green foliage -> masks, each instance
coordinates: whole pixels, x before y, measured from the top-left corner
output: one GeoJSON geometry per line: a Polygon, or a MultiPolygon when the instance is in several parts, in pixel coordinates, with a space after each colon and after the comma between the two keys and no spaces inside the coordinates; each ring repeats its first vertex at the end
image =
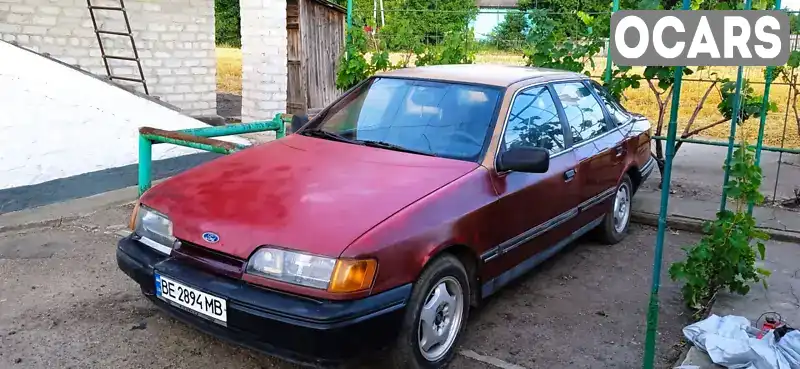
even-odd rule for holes
{"type": "Polygon", "coordinates": [[[471,30],[467,32],[449,32],[444,36],[444,40],[441,45],[431,45],[424,48],[421,52],[417,54],[416,66],[432,65],[455,64],[473,64],[475,55],[474,36],[471,30]]]}
{"type": "MultiPolygon", "coordinates": [[[[412,38],[405,39],[403,43],[395,44],[403,47],[409,57],[396,64],[391,63],[385,42],[375,42],[379,44],[370,46],[368,35],[362,28],[353,27],[347,32],[348,39],[338,65],[336,82],[337,88],[346,90],[379,71],[389,70],[408,66],[411,56],[416,56],[416,65],[469,64],[474,62],[476,44],[471,30],[459,32],[453,31],[445,33],[441,43],[433,45],[427,45],[412,38]],[[365,57],[370,51],[374,50],[369,60],[365,57]]],[[[394,30],[404,34],[410,34],[410,31],[404,31],[399,27],[394,30]]],[[[394,24],[403,24],[401,21],[394,24]]]]}
{"type": "Polygon", "coordinates": [[[530,47],[525,53],[526,65],[547,68],[562,69],[590,75],[590,71],[595,67],[593,56],[597,54],[604,45],[604,41],[590,31],[596,19],[582,12],[580,17],[584,30],[578,37],[569,37],[558,28],[555,20],[548,16],[547,12],[539,11],[530,11],[530,15],[534,26],[528,36],[530,47]]]}
{"type": "MultiPolygon", "coordinates": [[[[744,80],[742,86],[739,118],[738,122],[740,123],[753,117],[759,118],[763,101],[763,95],[755,95],[755,91],[748,81],[744,80]]],[[[732,119],[736,95],[735,90],[736,82],[728,79],[723,79],[720,91],[722,99],[718,105],[718,109],[723,116],[728,119],[732,119]]],[[[774,102],[770,102],[766,110],[774,112],[778,110],[777,106],[774,102]]]]}
{"type": "MultiPolygon", "coordinates": [[[[475,19],[478,13],[474,0],[439,0],[435,1],[423,0],[395,0],[393,1],[385,1],[385,8],[395,10],[386,12],[386,25],[381,31],[381,36],[386,42],[386,46],[392,51],[406,51],[411,49],[398,46],[413,40],[413,43],[421,43],[427,45],[435,45],[443,42],[447,34],[454,32],[463,32],[468,29],[471,21],[475,19]]],[[[372,16],[372,1],[368,8],[370,19],[372,16]]],[[[364,9],[360,8],[354,14],[364,14],[364,9]]]]}
{"type": "Polygon", "coordinates": [[[612,70],[610,82],[604,84],[604,86],[609,92],[618,102],[622,101],[624,91],[630,88],[639,88],[640,86],[642,77],[637,74],[629,74],[633,67],[626,66],[628,67],[622,67],[612,70]]]}
{"type": "Polygon", "coordinates": [[[388,52],[384,51],[373,54],[369,62],[365,57],[369,49],[366,31],[360,28],[352,27],[347,31],[347,40],[345,48],[341,55],[337,70],[336,87],[342,90],[346,90],[354,86],[379,70],[384,70],[390,67],[388,52]]]}
{"type": "Polygon", "coordinates": [[[510,12],[505,16],[503,21],[496,26],[488,37],[489,42],[500,50],[520,50],[524,45],[531,28],[531,25],[525,12],[510,12]]]}
{"type": "MultiPolygon", "coordinates": [[[[525,11],[536,10],[546,12],[548,18],[553,21],[554,29],[554,35],[557,37],[574,38],[579,38],[584,36],[587,30],[586,17],[591,15],[591,17],[596,18],[595,23],[589,27],[593,28],[593,32],[597,34],[601,37],[608,37],[609,31],[611,2],[607,0],[519,0],[518,5],[519,9],[525,11]]],[[[622,8],[633,9],[635,8],[632,6],[622,8]]],[[[537,23],[534,19],[531,23],[535,25],[537,23]]]]}
{"type": "Polygon", "coordinates": [[[754,150],[748,147],[746,140],[742,140],[741,145],[735,152],[731,160],[724,168],[729,171],[731,179],[726,187],[728,198],[735,203],[735,211],[727,210],[719,212],[716,220],[705,224],[704,229],[706,235],[696,244],[690,247],[685,247],[686,260],[674,263],[668,271],[673,280],[685,282],[682,291],[685,301],[690,308],[701,311],[718,290],[725,289],[743,295],[750,291],[749,283],[761,281],[766,288],[766,277],[770,276],[770,271],[755,267],[756,255],[764,261],[766,248],[764,243],[769,235],[757,229],[755,218],[746,211],[747,203],[760,204],[765,199],[759,190],[762,179],[761,168],[755,164],[754,150]]]}
{"type": "Polygon", "coordinates": [[[223,45],[235,47],[241,47],[240,15],[239,0],[215,0],[215,41],[217,45],[223,45]]]}

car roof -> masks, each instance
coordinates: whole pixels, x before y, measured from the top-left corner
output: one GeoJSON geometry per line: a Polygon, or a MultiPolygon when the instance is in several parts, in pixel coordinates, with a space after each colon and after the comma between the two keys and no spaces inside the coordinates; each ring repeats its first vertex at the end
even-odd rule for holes
{"type": "Polygon", "coordinates": [[[404,68],[386,72],[378,73],[377,76],[424,79],[489,85],[501,87],[507,87],[517,82],[533,79],[538,79],[544,82],[563,79],[582,78],[587,78],[585,75],[573,72],[553,69],[489,64],[459,64],[457,65],[442,65],[404,68]]]}

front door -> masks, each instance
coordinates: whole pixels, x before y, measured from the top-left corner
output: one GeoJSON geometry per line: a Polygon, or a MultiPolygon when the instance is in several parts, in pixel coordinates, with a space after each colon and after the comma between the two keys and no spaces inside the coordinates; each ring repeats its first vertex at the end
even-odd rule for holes
{"type": "Polygon", "coordinates": [[[576,180],[581,186],[579,194],[580,202],[579,207],[580,213],[579,222],[585,224],[602,216],[608,209],[608,200],[614,197],[625,148],[620,144],[621,138],[619,131],[610,125],[602,107],[590,89],[581,81],[555,83],[553,87],[563,108],[573,145],[573,151],[578,162],[576,180]]]}
{"type": "Polygon", "coordinates": [[[580,184],[575,181],[576,160],[566,141],[563,121],[552,94],[552,89],[544,84],[527,88],[518,93],[512,102],[507,123],[499,145],[499,153],[513,147],[538,147],[548,149],[551,159],[548,172],[540,174],[513,172],[499,173],[492,179],[499,198],[497,205],[505,223],[503,229],[505,242],[498,246],[498,252],[488,262],[496,264],[493,270],[508,271],[491,287],[495,289],[544,258],[542,253],[568,236],[573,230],[567,228],[570,220],[576,215],[574,211],[578,203],[577,195],[580,184]]]}

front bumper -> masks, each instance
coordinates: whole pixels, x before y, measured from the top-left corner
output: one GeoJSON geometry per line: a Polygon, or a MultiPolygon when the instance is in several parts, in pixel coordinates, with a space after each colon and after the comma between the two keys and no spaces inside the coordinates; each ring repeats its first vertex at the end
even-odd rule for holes
{"type": "Polygon", "coordinates": [[[395,338],[402,321],[406,303],[411,292],[411,284],[359,300],[347,301],[321,301],[270,290],[235,279],[212,274],[165,256],[127,237],[119,241],[117,249],[117,261],[120,269],[139,284],[144,294],[159,307],[180,320],[221,339],[294,362],[319,366],[338,364],[364,352],[380,348],[395,338]],[[174,306],[155,296],[154,270],[188,285],[227,300],[227,326],[223,326],[174,306]]]}

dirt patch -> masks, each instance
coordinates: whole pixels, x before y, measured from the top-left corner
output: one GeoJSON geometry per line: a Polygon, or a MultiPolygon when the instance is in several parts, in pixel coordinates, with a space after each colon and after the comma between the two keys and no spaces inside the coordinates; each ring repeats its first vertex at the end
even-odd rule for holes
{"type": "Polygon", "coordinates": [[[228,93],[217,93],[217,114],[225,119],[229,123],[236,123],[241,122],[242,102],[242,96],[228,93]]]}
{"type": "MultiPolygon", "coordinates": [[[[472,348],[480,353],[493,356],[529,368],[632,368],[641,366],[646,322],[646,313],[651,281],[655,228],[634,226],[628,238],[618,245],[606,246],[583,240],[544,264],[540,268],[490,299],[484,308],[474,314],[464,346],[472,348]]],[[[660,292],[660,318],[657,359],[658,367],[669,368],[681,353],[682,327],[691,321],[681,302],[680,287],[669,279],[665,271],[660,292]]],[[[691,244],[697,239],[696,235],[686,233],[668,234],[664,252],[664,268],[682,256],[681,246],[691,244]]]]}

